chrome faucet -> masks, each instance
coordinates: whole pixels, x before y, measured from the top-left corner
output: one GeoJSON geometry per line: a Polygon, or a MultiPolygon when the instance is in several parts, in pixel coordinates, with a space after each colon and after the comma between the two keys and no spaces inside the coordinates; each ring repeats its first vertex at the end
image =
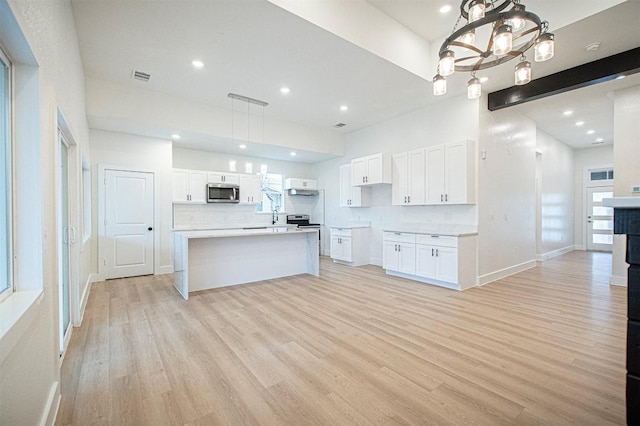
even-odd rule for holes
{"type": "Polygon", "coordinates": [[[272,213],[272,225],[275,225],[278,221],[278,217],[277,210],[273,210],[272,213]]]}

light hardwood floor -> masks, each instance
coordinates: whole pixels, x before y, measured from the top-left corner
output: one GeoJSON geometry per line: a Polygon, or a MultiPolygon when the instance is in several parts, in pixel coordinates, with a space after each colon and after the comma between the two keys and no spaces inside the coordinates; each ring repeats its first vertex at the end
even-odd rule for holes
{"type": "Polygon", "coordinates": [[[172,275],[123,279],[93,284],[82,327],[75,330],[63,365],[62,380],[63,397],[57,421],[59,425],[121,424],[140,425],[239,425],[246,424],[283,425],[507,424],[582,425],[624,424],[626,289],[608,286],[611,256],[599,253],[574,252],[549,260],[533,269],[482,287],[459,292],[387,276],[379,266],[347,267],[322,259],[320,277],[298,276],[195,293],[185,302],[172,287],[172,275]]]}

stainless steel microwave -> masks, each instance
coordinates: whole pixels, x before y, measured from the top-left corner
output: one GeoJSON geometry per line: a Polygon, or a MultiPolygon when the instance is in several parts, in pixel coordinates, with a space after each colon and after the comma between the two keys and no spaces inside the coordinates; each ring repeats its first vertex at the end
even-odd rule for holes
{"type": "Polygon", "coordinates": [[[220,184],[209,183],[207,186],[207,203],[239,203],[240,197],[240,189],[238,185],[226,184],[220,184]]]}

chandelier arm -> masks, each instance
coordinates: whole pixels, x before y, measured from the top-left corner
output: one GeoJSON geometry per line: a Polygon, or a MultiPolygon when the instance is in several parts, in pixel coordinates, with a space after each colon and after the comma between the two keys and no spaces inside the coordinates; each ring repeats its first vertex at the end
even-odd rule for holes
{"type": "Polygon", "coordinates": [[[484,58],[480,57],[478,61],[472,66],[471,73],[472,71],[474,78],[475,76],[475,72],[480,69],[484,58]]]}
{"type": "Polygon", "coordinates": [[[478,59],[481,60],[484,58],[480,55],[476,55],[474,56],[469,56],[461,58],[455,59],[455,63],[462,62],[474,59],[478,59]]]}
{"type": "Polygon", "coordinates": [[[464,48],[477,53],[481,56],[484,52],[475,46],[457,41],[454,41],[450,43],[450,46],[455,46],[464,48]]]}
{"type": "Polygon", "coordinates": [[[515,41],[525,36],[537,31],[539,32],[540,31],[540,27],[536,26],[537,27],[533,27],[527,30],[513,35],[513,41],[515,41]]]}

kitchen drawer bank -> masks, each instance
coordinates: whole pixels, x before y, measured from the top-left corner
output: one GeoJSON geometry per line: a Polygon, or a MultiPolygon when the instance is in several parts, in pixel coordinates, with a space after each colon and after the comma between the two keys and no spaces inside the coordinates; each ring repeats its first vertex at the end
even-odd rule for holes
{"type": "Polygon", "coordinates": [[[437,229],[385,229],[383,237],[383,267],[388,275],[396,276],[456,290],[463,290],[477,285],[477,232],[473,230],[456,231],[437,229]]]}

